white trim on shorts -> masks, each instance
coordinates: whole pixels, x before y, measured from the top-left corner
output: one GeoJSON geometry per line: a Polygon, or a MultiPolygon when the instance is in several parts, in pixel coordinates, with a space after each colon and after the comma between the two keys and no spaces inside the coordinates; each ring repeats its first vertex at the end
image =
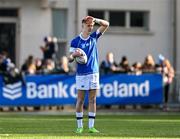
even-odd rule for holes
{"type": "Polygon", "coordinates": [[[92,73],[94,74],[80,75],[76,75],[76,89],[79,90],[87,90],[96,89],[100,89],[99,78],[99,73],[92,73]]]}

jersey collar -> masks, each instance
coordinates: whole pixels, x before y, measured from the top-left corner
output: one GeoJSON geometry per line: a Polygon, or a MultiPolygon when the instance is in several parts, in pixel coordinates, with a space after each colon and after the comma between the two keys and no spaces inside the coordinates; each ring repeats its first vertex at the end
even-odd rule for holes
{"type": "Polygon", "coordinates": [[[88,38],[83,38],[82,35],[82,31],[79,35],[81,39],[86,41],[87,40],[88,40],[90,36],[86,37],[88,38]]]}

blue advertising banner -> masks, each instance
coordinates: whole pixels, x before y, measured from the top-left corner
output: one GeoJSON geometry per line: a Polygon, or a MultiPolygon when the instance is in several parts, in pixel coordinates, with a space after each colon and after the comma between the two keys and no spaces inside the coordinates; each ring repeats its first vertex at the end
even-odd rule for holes
{"type": "MultiPolygon", "coordinates": [[[[76,97],[77,93],[75,83],[75,77],[71,75],[37,75],[33,76],[26,76],[26,86],[19,82],[12,84],[4,85],[2,81],[2,77],[0,77],[0,105],[7,106],[29,105],[30,106],[53,105],[63,105],[70,104],[74,105],[76,101],[76,97]]],[[[151,74],[135,75],[117,74],[109,75],[101,76],[100,80],[101,84],[101,88],[97,96],[97,104],[103,105],[106,104],[158,104],[162,103],[163,97],[162,90],[162,76],[159,74],[151,74]]]]}
{"type": "Polygon", "coordinates": [[[135,75],[117,74],[113,75],[102,76],[101,79],[101,88],[100,93],[98,96],[97,103],[100,104],[104,104],[102,103],[109,104],[157,104],[162,103],[163,98],[162,77],[160,74],[151,74],[135,75]]]}

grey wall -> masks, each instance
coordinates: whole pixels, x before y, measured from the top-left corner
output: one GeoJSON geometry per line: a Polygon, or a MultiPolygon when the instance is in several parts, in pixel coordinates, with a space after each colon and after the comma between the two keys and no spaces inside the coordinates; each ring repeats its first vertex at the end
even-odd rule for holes
{"type": "MultiPolygon", "coordinates": [[[[80,0],[79,4],[79,20],[86,15],[87,9],[100,9],[107,10],[105,9],[116,10],[141,10],[150,11],[150,32],[146,34],[147,33],[128,33],[106,32],[99,42],[100,60],[104,59],[107,52],[112,51],[115,55],[116,62],[120,60],[121,56],[126,55],[129,59],[131,63],[138,61],[143,61],[145,56],[150,53],[156,58],[159,53],[161,53],[172,61],[172,48],[171,44],[172,44],[171,13],[171,0],[110,0],[112,1],[104,0],[99,1],[97,0],[80,0]]],[[[79,31],[81,26],[79,25],[79,31]]]]}
{"type": "Polygon", "coordinates": [[[176,40],[177,41],[176,44],[177,42],[176,50],[177,48],[176,55],[177,55],[176,59],[177,57],[176,62],[177,67],[176,72],[179,73],[180,73],[180,1],[178,0],[177,1],[177,14],[176,19],[177,17],[176,28],[177,26],[176,32],[177,30],[176,34],[177,32],[176,36],[176,40]]]}

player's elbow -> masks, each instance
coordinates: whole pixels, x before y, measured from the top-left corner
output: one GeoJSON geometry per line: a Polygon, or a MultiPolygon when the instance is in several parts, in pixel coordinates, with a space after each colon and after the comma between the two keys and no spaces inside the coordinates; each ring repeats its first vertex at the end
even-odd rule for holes
{"type": "Polygon", "coordinates": [[[106,23],[107,21],[106,25],[108,28],[110,24],[107,20],[106,23]]]}
{"type": "Polygon", "coordinates": [[[109,27],[109,23],[108,20],[104,27],[105,28],[104,31],[106,31],[109,27]]]}
{"type": "Polygon", "coordinates": [[[110,24],[107,20],[106,22],[105,20],[104,25],[107,29],[108,28],[110,24]]]}

